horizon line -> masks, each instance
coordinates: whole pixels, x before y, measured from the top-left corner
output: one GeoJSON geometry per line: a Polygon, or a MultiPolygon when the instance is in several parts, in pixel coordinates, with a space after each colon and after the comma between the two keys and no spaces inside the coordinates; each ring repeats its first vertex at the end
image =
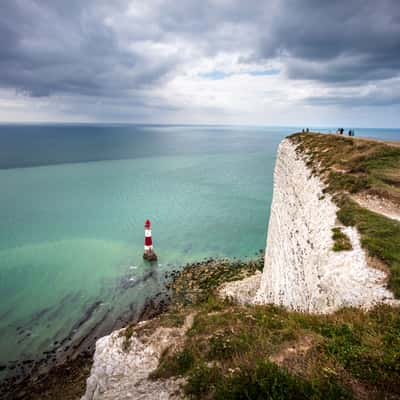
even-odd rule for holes
{"type": "Polygon", "coordinates": [[[347,126],[347,128],[358,129],[377,129],[400,130],[400,125],[399,127],[353,126],[348,126],[345,124],[314,125],[298,124],[300,125],[256,124],[251,124],[207,123],[160,123],[138,122],[128,122],[114,121],[110,122],[98,121],[82,121],[76,122],[68,121],[69,122],[60,121],[0,121],[0,126],[5,125],[102,125],[106,126],[115,125],[125,125],[148,126],[183,126],[199,126],[222,127],[238,127],[261,128],[265,127],[272,128],[276,127],[279,128],[292,128],[299,129],[297,128],[322,129],[336,129],[339,127],[347,126]]]}

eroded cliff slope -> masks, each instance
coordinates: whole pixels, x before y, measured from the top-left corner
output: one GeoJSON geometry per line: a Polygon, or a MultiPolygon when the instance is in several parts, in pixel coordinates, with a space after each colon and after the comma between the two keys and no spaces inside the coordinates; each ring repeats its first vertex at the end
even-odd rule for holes
{"type": "Polygon", "coordinates": [[[337,208],[330,195],[323,193],[323,186],[319,178],[311,173],[302,155],[297,153],[295,146],[289,138],[280,143],[274,176],[274,189],[268,233],[264,269],[260,285],[255,301],[259,303],[273,303],[283,305],[295,310],[323,313],[330,312],[344,306],[357,306],[368,307],[379,302],[383,302],[393,299],[393,295],[385,288],[385,273],[368,266],[365,254],[360,245],[359,233],[352,227],[346,227],[341,230],[351,239],[352,250],[337,252],[333,251],[332,229],[339,224],[336,217],[337,208]]]}
{"type": "MultiPolygon", "coordinates": [[[[387,186],[381,185],[377,174],[368,182],[371,162],[364,154],[357,154],[358,143],[327,135],[310,135],[304,138],[296,135],[280,143],[274,176],[274,191],[263,272],[257,272],[262,266],[262,259],[258,262],[221,261],[198,263],[188,266],[174,278],[172,285],[173,301],[169,310],[158,320],[149,321],[113,334],[98,341],[92,371],[83,400],[141,398],[145,399],[204,398],[242,398],[252,396],[289,398],[295,393],[298,398],[357,398],[393,398],[400,395],[398,365],[400,344],[398,332],[399,310],[390,306],[398,303],[388,286],[398,295],[399,284],[398,271],[400,251],[400,224],[368,210],[354,202],[354,195],[383,196],[378,190],[389,190],[387,186]],[[338,161],[320,161],[323,157],[334,154],[334,148],[344,152],[338,161]],[[375,260],[386,272],[370,266],[371,259],[375,260]],[[239,301],[225,301],[220,295],[239,301]],[[334,313],[320,316],[307,313],[334,313]],[[361,159],[369,163],[365,168],[361,159]]],[[[400,153],[392,154],[390,149],[363,149],[380,161],[387,153],[400,162],[400,153]]],[[[379,162],[381,176],[393,178],[393,162],[386,157],[384,175],[379,162]]],[[[396,186],[386,197],[396,207],[396,186]]]]}

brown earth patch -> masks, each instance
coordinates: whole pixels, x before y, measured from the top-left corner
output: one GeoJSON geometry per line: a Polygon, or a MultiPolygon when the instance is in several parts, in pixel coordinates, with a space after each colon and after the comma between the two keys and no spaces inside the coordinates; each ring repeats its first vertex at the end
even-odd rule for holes
{"type": "Polygon", "coordinates": [[[386,198],[376,196],[366,193],[360,193],[352,196],[352,199],[358,203],[361,207],[365,207],[371,211],[378,213],[387,217],[393,219],[400,221],[400,205],[386,198]]]}
{"type": "Polygon", "coordinates": [[[368,266],[379,270],[384,272],[385,274],[385,278],[383,282],[383,283],[387,284],[391,272],[389,267],[383,261],[376,257],[371,256],[367,254],[366,257],[367,262],[368,266]]]}
{"type": "Polygon", "coordinates": [[[295,363],[296,359],[304,357],[306,353],[310,350],[315,343],[315,338],[310,335],[304,335],[298,340],[289,344],[287,344],[276,353],[270,356],[270,360],[274,362],[280,366],[284,366],[290,369],[290,365],[294,365],[292,364],[295,363]]]}
{"type": "Polygon", "coordinates": [[[381,392],[375,388],[356,379],[352,376],[347,371],[342,368],[338,368],[338,375],[340,379],[346,386],[350,388],[355,399],[360,400],[370,400],[393,399],[397,397],[387,397],[387,395],[381,392]]]}

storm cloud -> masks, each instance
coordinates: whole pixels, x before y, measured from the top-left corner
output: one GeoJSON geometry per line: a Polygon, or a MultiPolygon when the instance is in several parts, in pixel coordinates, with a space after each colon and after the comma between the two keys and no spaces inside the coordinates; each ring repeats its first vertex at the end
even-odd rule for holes
{"type": "Polygon", "coordinates": [[[400,67],[400,4],[395,0],[368,1],[362,0],[323,2],[315,0],[309,0],[298,2],[292,0],[285,2],[282,15],[275,22],[272,36],[273,40],[270,45],[267,39],[266,56],[278,53],[288,57],[288,73],[290,78],[311,79],[333,82],[372,80],[388,79],[398,75],[400,67]]]}
{"type": "Polygon", "coordinates": [[[14,91],[19,99],[53,99],[63,111],[72,114],[77,111],[95,120],[101,118],[106,110],[110,119],[139,119],[151,110],[168,113],[188,109],[195,113],[195,108],[229,112],[230,105],[221,98],[224,93],[236,93],[241,78],[244,85],[264,86],[264,93],[273,93],[275,98],[309,106],[351,106],[352,101],[359,106],[399,105],[400,75],[400,6],[397,0],[355,0],[328,2],[314,0],[230,1],[226,0],[190,1],[155,0],[139,1],[120,0],[111,2],[100,0],[2,0],[0,4],[0,90],[14,91]],[[220,77],[214,93],[208,81],[216,76],[220,77]]]}
{"type": "MultiPolygon", "coordinates": [[[[164,77],[177,61],[175,58],[150,57],[120,42],[114,30],[106,24],[107,14],[116,10],[95,1],[24,1],[3,1],[0,6],[0,35],[1,39],[0,66],[0,84],[6,87],[11,87],[33,96],[47,96],[54,93],[91,95],[96,96],[111,96],[123,94],[129,89],[142,87],[158,81],[164,77]]],[[[123,12],[127,6],[121,2],[116,2],[118,12],[123,12]]]]}

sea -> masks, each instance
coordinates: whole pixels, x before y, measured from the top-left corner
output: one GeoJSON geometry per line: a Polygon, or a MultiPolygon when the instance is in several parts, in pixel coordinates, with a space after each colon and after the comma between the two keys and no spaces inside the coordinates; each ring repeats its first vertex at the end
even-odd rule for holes
{"type": "MultiPolygon", "coordinates": [[[[265,245],[273,185],[273,171],[278,143],[287,135],[304,127],[152,125],[109,124],[2,124],[0,128],[0,378],[27,373],[37,360],[53,359],[73,344],[84,340],[90,331],[101,326],[103,334],[136,318],[147,302],[164,290],[165,275],[189,263],[210,258],[246,259],[254,257],[265,245]],[[151,219],[154,247],[159,261],[151,265],[143,260],[144,224],[146,219],[151,219]]],[[[356,135],[388,140],[400,140],[400,129],[355,129],[356,135]]],[[[320,131],[333,132],[336,128],[313,128],[320,131]]]]}

